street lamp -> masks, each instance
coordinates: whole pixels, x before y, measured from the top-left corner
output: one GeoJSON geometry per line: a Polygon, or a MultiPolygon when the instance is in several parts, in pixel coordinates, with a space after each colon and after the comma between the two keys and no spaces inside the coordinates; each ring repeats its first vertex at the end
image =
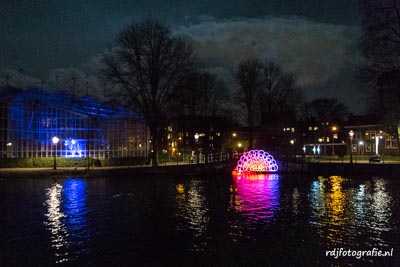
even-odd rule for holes
{"type": "Polygon", "coordinates": [[[335,149],[334,151],[335,145],[335,138],[336,140],[338,136],[336,132],[337,131],[337,127],[335,126],[333,126],[332,129],[333,134],[332,137],[332,155],[335,155],[335,149]]]}
{"type": "Polygon", "coordinates": [[[322,122],[322,124],[324,127],[324,135],[323,140],[324,138],[323,142],[324,140],[324,153],[322,154],[326,155],[327,138],[327,127],[329,124],[329,122],[322,122]]]}
{"type": "Polygon", "coordinates": [[[359,143],[359,150],[358,148],[359,154],[363,154],[364,149],[363,148],[364,142],[363,141],[359,141],[358,145],[359,143]]]}
{"type": "Polygon", "coordinates": [[[354,131],[352,130],[350,130],[348,134],[349,134],[350,140],[350,164],[354,163],[353,162],[352,155],[352,143],[354,135],[354,131]]]}
{"type": "Polygon", "coordinates": [[[57,145],[59,141],[59,138],[56,136],[55,135],[52,139],[52,142],[55,146],[54,161],[53,169],[56,170],[56,159],[57,149],[57,145]]]}

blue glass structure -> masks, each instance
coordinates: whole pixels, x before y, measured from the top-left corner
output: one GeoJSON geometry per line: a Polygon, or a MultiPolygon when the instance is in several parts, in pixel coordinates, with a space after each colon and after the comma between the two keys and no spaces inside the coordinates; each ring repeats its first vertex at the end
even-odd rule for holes
{"type": "Polygon", "coordinates": [[[1,90],[0,95],[0,157],[5,158],[40,157],[50,157],[55,155],[61,157],[88,157],[100,159],[115,157],[147,156],[147,131],[144,121],[136,114],[117,104],[98,102],[89,97],[80,98],[63,92],[48,93],[37,88],[31,88],[26,90],[1,90]],[[51,140],[55,135],[61,141],[54,145],[51,140]]]}

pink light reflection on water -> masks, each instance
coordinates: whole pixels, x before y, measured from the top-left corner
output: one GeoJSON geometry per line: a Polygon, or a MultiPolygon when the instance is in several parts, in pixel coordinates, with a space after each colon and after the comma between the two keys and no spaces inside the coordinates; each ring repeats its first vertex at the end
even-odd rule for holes
{"type": "Polygon", "coordinates": [[[280,199],[279,176],[276,174],[240,174],[233,176],[233,184],[231,190],[232,191],[230,203],[230,208],[244,217],[245,225],[236,225],[233,222],[231,229],[237,229],[234,231],[230,234],[237,237],[242,236],[244,231],[246,232],[259,226],[263,227],[269,224],[273,219],[280,207],[279,199],[280,199]]]}

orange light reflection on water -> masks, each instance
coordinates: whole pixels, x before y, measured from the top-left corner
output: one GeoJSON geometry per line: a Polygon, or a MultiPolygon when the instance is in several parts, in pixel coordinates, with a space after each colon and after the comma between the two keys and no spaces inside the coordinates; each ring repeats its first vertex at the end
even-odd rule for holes
{"type": "Polygon", "coordinates": [[[203,251],[207,245],[207,243],[204,236],[207,231],[210,219],[209,214],[209,210],[206,199],[202,181],[198,180],[194,180],[187,184],[176,184],[176,202],[177,206],[176,215],[178,221],[176,224],[176,230],[185,232],[188,229],[193,239],[191,245],[190,251],[203,251]]]}

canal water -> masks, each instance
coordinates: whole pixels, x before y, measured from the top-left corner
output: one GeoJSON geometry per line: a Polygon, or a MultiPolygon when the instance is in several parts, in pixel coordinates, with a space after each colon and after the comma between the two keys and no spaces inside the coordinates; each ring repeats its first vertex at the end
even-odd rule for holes
{"type": "Polygon", "coordinates": [[[353,265],[400,266],[400,177],[317,177],[289,175],[276,175],[185,177],[177,177],[83,178],[76,177],[52,178],[0,179],[0,266],[45,266],[58,264],[67,265],[117,266],[335,266],[353,265]],[[375,255],[379,252],[391,254],[384,257],[375,255]],[[342,252],[359,253],[344,257],[342,252]]]}

